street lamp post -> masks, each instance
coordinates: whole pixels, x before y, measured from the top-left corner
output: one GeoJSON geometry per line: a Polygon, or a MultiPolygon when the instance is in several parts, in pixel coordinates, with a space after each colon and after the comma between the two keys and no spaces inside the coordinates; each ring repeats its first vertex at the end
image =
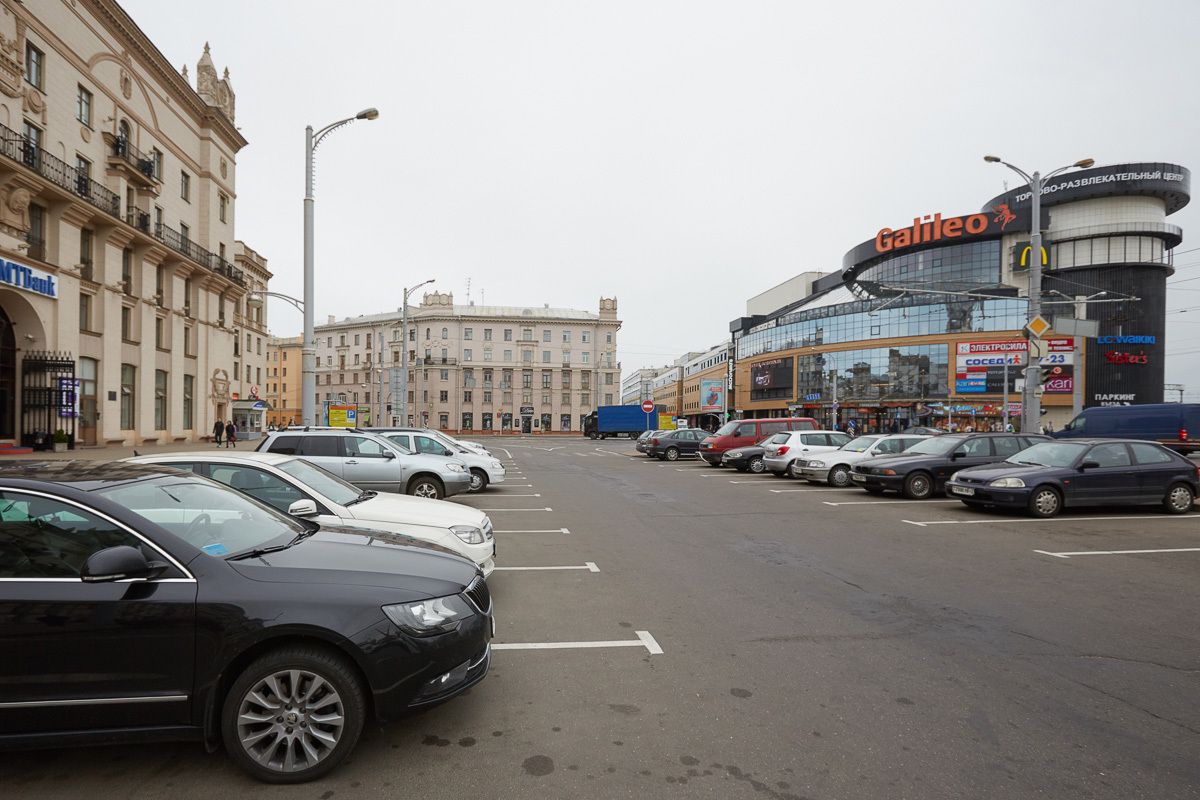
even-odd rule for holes
{"type": "MultiPolygon", "coordinates": [[[[400,369],[400,390],[401,426],[408,427],[407,412],[408,407],[407,394],[407,344],[409,340],[408,335],[407,320],[408,299],[411,293],[422,286],[432,283],[437,279],[429,279],[411,288],[404,288],[402,306],[402,328],[401,337],[403,346],[401,354],[400,369]]],[[[393,396],[393,408],[396,404],[396,398],[393,396]]]]}
{"type": "MultiPolygon", "coordinates": [[[[1025,178],[1031,189],[1031,252],[1028,289],[1029,305],[1027,320],[1031,322],[1041,314],[1042,270],[1041,194],[1044,181],[1063,171],[1073,168],[1089,168],[1095,163],[1093,159],[1084,159],[1055,170],[1043,177],[1038,171],[1029,174],[1017,167],[993,155],[988,155],[983,158],[987,163],[1002,163],[1025,178]]],[[[1031,341],[1025,371],[1025,381],[1023,403],[1022,431],[1033,432],[1040,421],[1041,411],[1040,394],[1036,393],[1040,386],[1040,358],[1036,355],[1031,341]]]]}
{"type": "Polygon", "coordinates": [[[304,302],[296,298],[285,294],[263,290],[258,290],[247,295],[246,300],[247,309],[261,308],[264,304],[264,298],[269,297],[273,297],[284,300],[303,312],[307,315],[305,311],[306,307],[304,302]]]}
{"type": "Polygon", "coordinates": [[[349,118],[338,121],[323,128],[315,134],[311,125],[306,127],[304,226],[304,278],[302,364],[302,388],[301,407],[302,425],[315,425],[316,402],[314,308],[314,204],[313,191],[314,169],[314,154],[322,139],[334,130],[357,120],[375,120],[379,114],[375,108],[368,108],[349,118]]]}

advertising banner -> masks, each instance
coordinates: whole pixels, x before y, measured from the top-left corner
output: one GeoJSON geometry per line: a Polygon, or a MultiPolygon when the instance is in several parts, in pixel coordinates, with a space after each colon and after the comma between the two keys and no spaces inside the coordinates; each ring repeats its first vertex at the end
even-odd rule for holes
{"type": "Polygon", "coordinates": [[[751,399],[755,400],[790,397],[793,390],[793,365],[794,361],[792,357],[785,357],[750,364],[751,378],[751,399]]]}
{"type": "Polygon", "coordinates": [[[670,414],[660,414],[657,415],[658,419],[657,428],[659,430],[672,430],[676,429],[675,417],[670,414]]]}
{"type": "Polygon", "coordinates": [[[331,405],[328,412],[329,416],[329,425],[333,427],[355,427],[357,423],[357,408],[354,406],[343,406],[331,405]]]}
{"type": "MultiPolygon", "coordinates": [[[[1021,339],[999,341],[958,342],[955,369],[955,394],[1003,394],[1005,362],[1008,366],[1009,393],[1019,391],[1024,382],[1023,370],[1027,363],[1028,341],[1021,339]]],[[[1073,392],[1074,370],[1073,338],[1045,339],[1046,353],[1040,360],[1041,367],[1046,376],[1042,382],[1045,393],[1068,394],[1073,392]]]]}
{"type": "Polygon", "coordinates": [[[722,411],[724,408],[724,393],[725,391],[724,382],[720,380],[701,380],[700,385],[701,402],[700,410],[705,412],[716,411],[722,411]]]}

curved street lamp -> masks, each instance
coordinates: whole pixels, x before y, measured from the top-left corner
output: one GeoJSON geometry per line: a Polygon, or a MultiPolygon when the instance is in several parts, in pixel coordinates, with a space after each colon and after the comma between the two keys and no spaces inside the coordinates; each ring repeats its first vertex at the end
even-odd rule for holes
{"type": "Polygon", "coordinates": [[[304,295],[303,302],[304,326],[302,348],[302,395],[301,399],[302,425],[315,425],[316,405],[314,306],[314,200],[313,196],[314,152],[325,136],[337,129],[358,120],[373,120],[378,118],[379,111],[373,107],[364,110],[353,116],[330,124],[314,133],[312,125],[306,126],[306,151],[304,217],[304,295]]]}
{"type": "MultiPolygon", "coordinates": [[[[1086,158],[1059,168],[1043,176],[1037,170],[1030,174],[994,155],[985,155],[985,162],[1002,164],[1022,176],[1028,182],[1031,192],[1031,257],[1028,278],[1029,286],[1028,290],[1029,304],[1027,321],[1031,321],[1041,315],[1042,273],[1041,195],[1044,182],[1053,176],[1072,168],[1088,168],[1094,165],[1094,159],[1086,158]]],[[[1040,358],[1036,357],[1031,346],[1025,370],[1025,381],[1023,401],[1022,432],[1031,433],[1039,423],[1041,414],[1041,398],[1034,393],[1040,386],[1040,358]]]]}

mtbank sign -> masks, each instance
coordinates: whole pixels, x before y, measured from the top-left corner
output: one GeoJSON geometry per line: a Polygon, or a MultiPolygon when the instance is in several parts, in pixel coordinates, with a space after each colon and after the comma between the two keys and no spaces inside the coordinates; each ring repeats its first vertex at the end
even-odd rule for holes
{"type": "Polygon", "coordinates": [[[19,264],[8,260],[0,259],[0,286],[7,285],[57,300],[57,278],[44,271],[19,264]]]}

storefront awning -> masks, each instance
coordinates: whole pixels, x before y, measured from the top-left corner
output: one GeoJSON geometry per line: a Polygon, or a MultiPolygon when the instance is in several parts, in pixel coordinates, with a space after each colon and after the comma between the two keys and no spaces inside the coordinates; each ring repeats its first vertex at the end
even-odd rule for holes
{"type": "Polygon", "coordinates": [[[269,410],[273,410],[272,406],[265,400],[258,400],[249,399],[245,400],[237,400],[233,401],[232,411],[245,411],[258,410],[262,411],[269,410]]]}

